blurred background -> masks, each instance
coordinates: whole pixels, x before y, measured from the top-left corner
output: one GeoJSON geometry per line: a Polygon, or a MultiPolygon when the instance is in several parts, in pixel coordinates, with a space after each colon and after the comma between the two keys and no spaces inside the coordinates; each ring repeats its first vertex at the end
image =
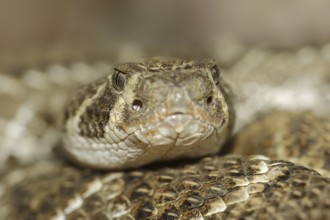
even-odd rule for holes
{"type": "Polygon", "coordinates": [[[240,55],[243,48],[251,45],[266,48],[294,50],[305,45],[320,46],[329,41],[330,37],[330,2],[325,0],[310,1],[306,0],[269,1],[258,0],[242,1],[209,0],[205,1],[193,0],[170,1],[152,0],[143,0],[139,1],[129,0],[116,1],[102,0],[91,1],[85,0],[60,0],[56,1],[46,0],[0,0],[0,71],[19,65],[39,63],[43,60],[71,58],[80,59],[86,56],[110,58],[120,53],[134,53],[130,55],[140,56],[138,48],[143,48],[143,52],[150,50],[150,53],[165,53],[174,49],[179,50],[200,53],[204,52],[218,55],[229,59],[233,59],[240,55]]]}

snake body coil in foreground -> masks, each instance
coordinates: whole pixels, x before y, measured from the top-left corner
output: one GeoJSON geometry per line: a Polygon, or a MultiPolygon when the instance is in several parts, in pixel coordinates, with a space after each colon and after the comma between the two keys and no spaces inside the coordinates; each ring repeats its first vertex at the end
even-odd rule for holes
{"type": "Polygon", "coordinates": [[[66,131],[66,144],[63,149],[74,161],[88,168],[81,168],[63,161],[57,157],[42,160],[25,167],[13,166],[11,172],[1,176],[0,216],[3,219],[152,219],[324,219],[330,215],[330,183],[329,179],[310,169],[281,159],[308,155],[312,158],[318,157],[323,163],[305,163],[306,166],[317,164],[315,168],[325,173],[329,170],[328,158],[330,121],[308,113],[289,114],[284,112],[276,112],[265,115],[266,120],[257,121],[238,134],[234,142],[229,145],[234,147],[233,153],[247,154],[254,153],[258,146],[268,146],[262,149],[263,154],[270,155],[272,160],[265,156],[218,156],[206,157],[197,161],[163,161],[158,164],[128,171],[107,171],[93,170],[89,168],[113,169],[130,168],[147,164],[159,160],[166,160],[185,157],[197,157],[218,152],[229,136],[233,126],[234,115],[230,93],[213,61],[208,59],[184,61],[177,59],[152,58],[142,63],[127,63],[118,65],[108,77],[82,88],[67,105],[64,118],[64,131],[66,131]],[[260,136],[264,138],[262,144],[250,137],[260,136]],[[271,131],[286,128],[290,134],[271,131]],[[284,157],[284,152],[292,152],[284,157]]]}

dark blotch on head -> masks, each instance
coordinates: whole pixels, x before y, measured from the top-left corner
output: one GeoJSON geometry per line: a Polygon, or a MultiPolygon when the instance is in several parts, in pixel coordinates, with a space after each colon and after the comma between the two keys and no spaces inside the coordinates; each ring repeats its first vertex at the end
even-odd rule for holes
{"type": "Polygon", "coordinates": [[[81,117],[81,120],[79,124],[79,128],[81,129],[80,135],[87,137],[96,137],[100,138],[104,137],[104,126],[108,123],[110,111],[111,111],[117,100],[117,98],[112,91],[110,83],[107,83],[106,87],[102,94],[97,98],[95,99],[93,103],[89,105],[84,113],[81,117]]]}

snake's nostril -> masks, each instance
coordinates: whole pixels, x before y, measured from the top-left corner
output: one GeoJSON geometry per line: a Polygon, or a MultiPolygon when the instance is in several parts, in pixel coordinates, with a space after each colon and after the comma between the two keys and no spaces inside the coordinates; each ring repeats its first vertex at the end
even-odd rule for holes
{"type": "Polygon", "coordinates": [[[174,112],[173,115],[177,115],[184,114],[184,112],[176,111],[178,112],[174,112]]]}
{"type": "Polygon", "coordinates": [[[212,95],[208,97],[206,101],[207,103],[208,104],[212,104],[210,103],[214,100],[213,99],[212,95]]]}

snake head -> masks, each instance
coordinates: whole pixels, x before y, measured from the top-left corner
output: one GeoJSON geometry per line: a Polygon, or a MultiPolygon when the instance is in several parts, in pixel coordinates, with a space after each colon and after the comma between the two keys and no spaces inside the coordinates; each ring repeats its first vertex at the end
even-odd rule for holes
{"type": "Polygon", "coordinates": [[[118,64],[106,79],[90,86],[81,93],[85,97],[80,99],[79,108],[68,119],[66,125],[68,143],[65,149],[80,162],[89,166],[105,168],[121,168],[141,166],[157,160],[165,160],[183,157],[197,157],[217,152],[230,134],[233,122],[234,115],[230,98],[227,92],[227,87],[214,60],[210,59],[203,59],[187,60],[172,58],[153,57],[139,62],[130,62],[118,64]],[[92,91],[90,95],[86,95],[86,91],[92,91]]]}

